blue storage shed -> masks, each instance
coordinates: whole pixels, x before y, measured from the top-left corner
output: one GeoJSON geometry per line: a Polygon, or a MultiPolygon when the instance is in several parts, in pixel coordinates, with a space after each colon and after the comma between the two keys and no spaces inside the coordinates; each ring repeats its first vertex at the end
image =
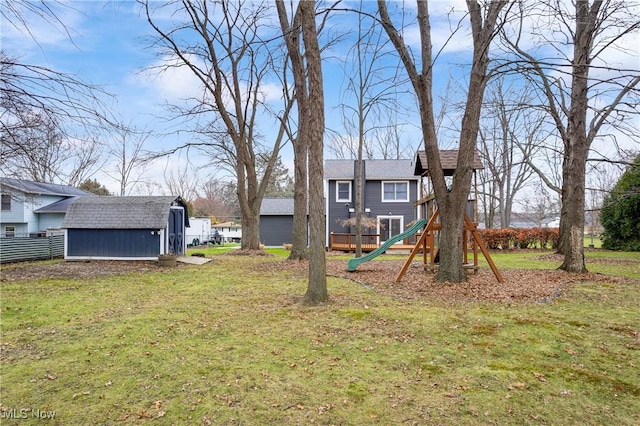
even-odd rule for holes
{"type": "Polygon", "coordinates": [[[156,260],[160,254],[184,254],[186,250],[185,228],[189,226],[189,222],[186,203],[181,197],[171,196],[130,196],[126,197],[103,196],[99,197],[80,197],[70,206],[62,226],[65,233],[64,257],[68,260],[85,260],[89,259],[112,260],[156,260]]]}

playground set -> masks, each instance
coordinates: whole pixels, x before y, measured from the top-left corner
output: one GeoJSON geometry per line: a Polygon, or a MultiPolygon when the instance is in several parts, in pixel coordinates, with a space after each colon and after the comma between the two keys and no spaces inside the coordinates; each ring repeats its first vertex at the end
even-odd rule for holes
{"type": "MultiPolygon", "coordinates": [[[[434,272],[439,261],[437,242],[441,224],[440,213],[433,194],[430,194],[415,202],[414,206],[419,207],[423,217],[429,217],[429,219],[419,219],[404,232],[394,236],[386,241],[376,249],[360,257],[349,259],[347,267],[348,271],[353,272],[360,265],[371,260],[384,253],[392,246],[398,242],[419,234],[418,238],[402,268],[396,277],[395,282],[400,282],[402,278],[418,254],[422,254],[423,269],[434,272]]],[[[476,273],[479,267],[478,256],[478,249],[482,253],[499,283],[503,283],[503,278],[492,259],[478,232],[476,199],[469,199],[464,217],[463,238],[463,267],[476,273]]],[[[440,151],[441,161],[446,176],[453,176],[457,163],[457,151],[440,151]]],[[[428,178],[429,172],[424,151],[418,151],[415,173],[423,178],[428,178]]],[[[476,170],[484,168],[477,153],[474,160],[474,190],[477,194],[477,182],[475,174],[476,170]]],[[[426,179],[429,190],[430,188],[430,179],[426,179]]]]}

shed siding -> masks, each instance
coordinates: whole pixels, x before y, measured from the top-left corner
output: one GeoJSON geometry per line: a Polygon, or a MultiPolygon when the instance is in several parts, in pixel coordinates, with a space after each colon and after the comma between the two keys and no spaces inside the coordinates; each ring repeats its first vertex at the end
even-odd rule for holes
{"type": "Polygon", "coordinates": [[[121,258],[152,257],[157,256],[160,252],[160,237],[159,232],[149,229],[67,229],[67,252],[66,256],[73,257],[104,257],[121,258]]]}
{"type": "Polygon", "coordinates": [[[271,216],[262,216],[260,220],[260,241],[266,246],[278,246],[292,242],[293,224],[293,216],[287,215],[275,215],[271,216]]]}

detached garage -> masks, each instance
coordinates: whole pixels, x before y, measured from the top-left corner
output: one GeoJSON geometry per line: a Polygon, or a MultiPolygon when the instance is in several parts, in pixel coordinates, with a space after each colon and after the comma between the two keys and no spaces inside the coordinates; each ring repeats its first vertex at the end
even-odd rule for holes
{"type": "Polygon", "coordinates": [[[184,254],[186,250],[185,228],[189,226],[186,204],[182,198],[174,196],[136,196],[126,197],[105,196],[101,197],[79,197],[69,208],[62,226],[65,233],[64,257],[68,260],[102,259],[107,260],[156,260],[160,254],[184,254]]]}

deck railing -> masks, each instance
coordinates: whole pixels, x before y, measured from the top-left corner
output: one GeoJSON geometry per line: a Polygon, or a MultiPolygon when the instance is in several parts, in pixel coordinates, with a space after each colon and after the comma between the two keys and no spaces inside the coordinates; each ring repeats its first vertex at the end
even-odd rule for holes
{"type": "MultiPolygon", "coordinates": [[[[338,233],[332,232],[330,235],[330,250],[345,251],[355,251],[356,245],[356,235],[348,233],[338,233]]],[[[381,243],[380,239],[381,235],[379,234],[362,234],[362,252],[368,252],[373,251],[379,247],[381,243]]],[[[420,232],[408,238],[397,244],[398,248],[406,248],[415,245],[420,237],[420,232]]]]}

